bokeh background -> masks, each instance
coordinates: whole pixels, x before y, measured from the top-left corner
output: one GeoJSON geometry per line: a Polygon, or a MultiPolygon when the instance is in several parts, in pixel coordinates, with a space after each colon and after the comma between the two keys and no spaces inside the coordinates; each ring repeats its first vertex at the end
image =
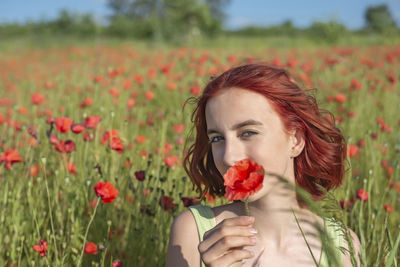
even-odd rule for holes
{"type": "Polygon", "coordinates": [[[334,117],[326,116],[342,131],[347,143],[344,181],[341,187],[330,192],[324,200],[310,203],[313,211],[340,224],[343,236],[348,237],[347,229],[352,229],[361,241],[361,266],[399,266],[400,262],[400,22],[400,2],[396,0],[301,1],[221,0],[40,0],[33,1],[0,0],[0,266],[164,266],[171,224],[174,218],[190,205],[199,203],[212,206],[226,203],[226,199],[208,194],[200,199],[182,165],[182,159],[193,140],[191,113],[194,107],[193,103],[209,80],[232,66],[260,61],[288,70],[299,85],[316,98],[320,107],[333,113],[334,117]]]}

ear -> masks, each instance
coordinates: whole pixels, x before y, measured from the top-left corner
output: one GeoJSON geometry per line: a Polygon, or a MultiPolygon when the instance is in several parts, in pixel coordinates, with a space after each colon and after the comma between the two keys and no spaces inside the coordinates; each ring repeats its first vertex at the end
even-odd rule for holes
{"type": "Polygon", "coordinates": [[[289,135],[290,145],[289,149],[290,149],[289,153],[290,157],[294,158],[298,156],[303,151],[305,144],[304,134],[300,131],[296,130],[292,130],[289,135]]]}

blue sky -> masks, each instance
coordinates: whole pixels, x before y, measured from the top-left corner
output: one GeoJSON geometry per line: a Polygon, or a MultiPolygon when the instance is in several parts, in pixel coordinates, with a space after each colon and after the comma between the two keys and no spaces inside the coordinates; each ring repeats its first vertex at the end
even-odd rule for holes
{"type": "MultiPolygon", "coordinates": [[[[307,27],[314,21],[326,21],[334,19],[344,24],[351,29],[356,29],[364,26],[364,12],[367,6],[382,4],[384,3],[388,5],[394,18],[400,27],[400,0],[277,0],[232,0],[226,10],[227,15],[226,26],[231,29],[251,25],[271,25],[278,24],[286,20],[291,20],[297,27],[307,27]]],[[[106,21],[106,16],[111,13],[107,7],[107,0],[0,0],[0,22],[24,22],[28,20],[51,19],[55,18],[58,14],[59,10],[66,8],[72,11],[83,13],[92,12],[99,21],[106,21]]]]}

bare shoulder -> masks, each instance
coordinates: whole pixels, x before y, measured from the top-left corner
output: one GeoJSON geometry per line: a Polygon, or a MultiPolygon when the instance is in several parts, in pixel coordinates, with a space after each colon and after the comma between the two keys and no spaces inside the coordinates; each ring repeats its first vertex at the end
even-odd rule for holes
{"type": "MultiPolygon", "coordinates": [[[[354,250],[354,254],[356,262],[357,262],[357,266],[361,266],[360,262],[361,248],[361,244],[359,239],[355,232],[349,228],[347,228],[348,231],[350,235],[352,246],[354,250]]],[[[347,252],[346,251],[344,259],[343,264],[344,267],[352,267],[353,265],[351,260],[351,256],[349,252],[347,252]]],[[[345,248],[349,251],[350,251],[349,243],[345,242],[345,248]]]]}
{"type": "Polygon", "coordinates": [[[197,248],[199,243],[199,239],[198,234],[196,223],[192,214],[190,210],[186,210],[177,216],[174,220],[171,227],[169,243],[167,254],[166,265],[167,266],[181,267],[186,266],[200,266],[200,256],[197,248]]]}

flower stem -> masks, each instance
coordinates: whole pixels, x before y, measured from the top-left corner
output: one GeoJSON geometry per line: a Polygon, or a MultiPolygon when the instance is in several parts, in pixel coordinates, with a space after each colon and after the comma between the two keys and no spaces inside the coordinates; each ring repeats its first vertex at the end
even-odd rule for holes
{"type": "Polygon", "coordinates": [[[86,242],[89,229],[91,225],[96,214],[97,208],[100,202],[100,198],[98,198],[95,208],[90,220],[86,229],[86,231],[83,242],[83,245],[80,256],[77,266],[79,267],[81,264],[82,259],[86,242]]]}
{"type": "Polygon", "coordinates": [[[245,199],[245,204],[246,216],[250,216],[250,213],[248,205],[248,198],[245,199]]]}

